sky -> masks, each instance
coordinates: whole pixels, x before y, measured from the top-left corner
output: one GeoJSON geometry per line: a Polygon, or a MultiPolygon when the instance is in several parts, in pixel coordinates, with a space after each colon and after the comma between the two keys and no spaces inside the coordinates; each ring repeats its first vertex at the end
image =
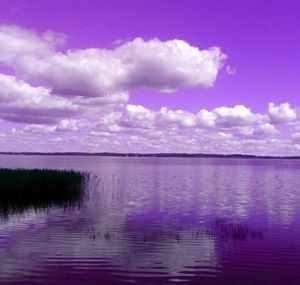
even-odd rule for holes
{"type": "Polygon", "coordinates": [[[147,153],[170,152],[205,153],[232,153],[287,156],[300,154],[300,5],[300,1],[196,0],[122,0],[71,0],[67,1],[19,0],[1,0],[0,7],[0,151],[27,152],[134,152],[147,153]]]}

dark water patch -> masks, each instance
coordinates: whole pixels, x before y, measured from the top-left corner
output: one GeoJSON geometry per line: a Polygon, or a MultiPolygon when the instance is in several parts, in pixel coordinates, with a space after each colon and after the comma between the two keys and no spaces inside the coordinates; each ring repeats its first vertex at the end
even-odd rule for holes
{"type": "Polygon", "coordinates": [[[0,169],[0,218],[7,218],[11,214],[18,214],[22,213],[28,209],[33,209],[36,211],[40,209],[46,210],[52,207],[63,207],[80,206],[84,196],[86,187],[91,174],[69,170],[67,171],[60,170],[38,169],[29,170],[27,169],[0,169]]]}

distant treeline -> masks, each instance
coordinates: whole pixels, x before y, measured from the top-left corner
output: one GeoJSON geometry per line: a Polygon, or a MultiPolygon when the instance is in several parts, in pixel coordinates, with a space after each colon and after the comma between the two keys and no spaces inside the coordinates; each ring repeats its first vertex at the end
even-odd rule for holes
{"type": "Polygon", "coordinates": [[[39,209],[47,209],[54,206],[60,207],[64,207],[81,204],[80,203],[83,197],[83,192],[89,176],[88,174],[74,171],[51,170],[45,169],[35,169],[31,170],[25,169],[0,169],[0,216],[5,217],[10,214],[15,213],[21,213],[28,208],[39,209]]]}
{"type": "Polygon", "coordinates": [[[82,156],[103,156],[126,157],[179,157],[202,158],[232,158],[255,159],[300,159],[300,156],[260,156],[256,155],[236,154],[215,154],[193,153],[115,153],[105,152],[97,153],[75,152],[54,152],[50,153],[34,152],[0,152],[0,154],[5,155],[54,155],[61,156],[65,155],[82,156]]]}

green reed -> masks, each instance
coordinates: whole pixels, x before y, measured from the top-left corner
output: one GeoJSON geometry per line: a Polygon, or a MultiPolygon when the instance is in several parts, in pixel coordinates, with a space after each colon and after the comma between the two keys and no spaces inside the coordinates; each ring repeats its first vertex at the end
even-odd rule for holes
{"type": "Polygon", "coordinates": [[[61,207],[66,207],[78,204],[80,203],[83,197],[85,185],[86,185],[89,175],[86,173],[77,172],[72,170],[62,170],[34,169],[30,170],[26,169],[0,169],[0,216],[6,216],[12,213],[21,213],[29,208],[38,209],[47,209],[54,206],[61,207]]]}

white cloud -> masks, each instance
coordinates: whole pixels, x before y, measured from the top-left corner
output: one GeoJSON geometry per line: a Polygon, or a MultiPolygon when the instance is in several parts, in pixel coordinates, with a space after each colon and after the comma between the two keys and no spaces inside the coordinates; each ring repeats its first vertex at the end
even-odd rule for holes
{"type": "Polygon", "coordinates": [[[57,131],[77,131],[78,129],[78,121],[73,119],[62,119],[58,124],[55,129],[57,131]]]}
{"type": "Polygon", "coordinates": [[[222,54],[219,48],[211,48],[207,50],[200,50],[196,47],[191,46],[187,43],[181,40],[171,40],[163,42],[158,39],[153,39],[149,41],[145,41],[140,38],[131,41],[117,48],[114,52],[117,58],[120,58],[127,68],[127,76],[123,79],[124,83],[130,89],[144,87],[155,89],[164,92],[171,92],[182,88],[199,87],[208,87],[212,86],[221,67],[226,56],[222,54]]]}
{"type": "Polygon", "coordinates": [[[181,110],[174,110],[164,107],[157,112],[152,111],[142,106],[136,105],[128,105],[123,111],[118,112],[114,112],[106,116],[96,124],[96,131],[103,131],[110,132],[109,126],[113,126],[112,132],[117,131],[121,133],[138,133],[141,135],[146,133],[152,137],[156,133],[162,135],[162,132],[184,132],[190,130],[196,131],[199,130],[206,130],[220,134],[224,134],[223,138],[235,136],[247,138],[262,139],[277,135],[280,132],[271,124],[266,122],[266,116],[261,114],[253,114],[250,109],[240,105],[231,108],[227,107],[220,107],[210,111],[204,109],[195,114],[181,110]]]}
{"type": "Polygon", "coordinates": [[[181,110],[173,111],[163,106],[157,114],[156,119],[156,123],[162,126],[167,125],[175,125],[181,127],[189,128],[191,127],[195,127],[197,122],[196,120],[196,116],[193,114],[189,112],[183,111],[181,110]]]}
{"type": "Polygon", "coordinates": [[[17,80],[14,76],[0,74],[0,117],[6,120],[20,122],[45,123],[58,120],[58,119],[75,114],[78,110],[78,106],[63,98],[51,94],[49,89],[42,87],[34,87],[21,80],[17,80]]]}
{"type": "Polygon", "coordinates": [[[33,86],[27,83],[22,80],[18,80],[15,76],[0,74],[0,118],[9,121],[24,123],[53,123],[65,118],[66,119],[78,116],[82,116],[89,119],[94,120],[116,109],[122,109],[125,107],[128,100],[128,94],[123,92],[101,97],[93,98],[84,98],[79,96],[68,98],[59,96],[51,93],[51,89],[40,86],[33,86]]]}
{"type": "Polygon", "coordinates": [[[124,127],[133,128],[137,127],[142,128],[148,128],[152,126],[155,118],[155,112],[151,111],[147,109],[142,106],[136,105],[127,105],[121,117],[120,116],[119,124],[124,127]]]}
{"type": "Polygon", "coordinates": [[[98,119],[98,121],[90,126],[91,129],[94,129],[95,132],[105,132],[112,133],[119,132],[121,129],[120,125],[119,127],[119,122],[122,115],[122,113],[120,112],[111,112],[107,114],[98,119]]]}
{"type": "Polygon", "coordinates": [[[228,107],[222,107],[216,108],[212,111],[216,116],[216,124],[219,126],[224,127],[241,126],[248,125],[255,121],[256,119],[255,115],[252,113],[250,109],[242,105],[236,105],[236,106],[232,108],[228,107]]]}
{"type": "Polygon", "coordinates": [[[293,141],[298,142],[300,143],[300,132],[296,132],[298,133],[293,133],[291,136],[293,141]]]}
{"type": "Polygon", "coordinates": [[[33,134],[46,134],[51,133],[55,131],[55,127],[53,126],[49,126],[34,124],[29,124],[31,125],[26,125],[22,130],[22,132],[33,134]]]}
{"type": "Polygon", "coordinates": [[[289,103],[284,103],[278,106],[277,106],[273,103],[269,103],[268,110],[268,114],[271,122],[275,124],[289,122],[295,120],[297,117],[297,115],[295,111],[291,108],[289,103]]]}
{"type": "Polygon", "coordinates": [[[0,28],[0,61],[6,64],[19,64],[18,61],[22,61],[24,57],[40,58],[51,55],[55,50],[56,46],[62,44],[64,41],[64,37],[62,34],[58,34],[48,31],[41,35],[39,35],[33,30],[26,29],[16,26],[1,25],[0,28]]]}
{"type": "Polygon", "coordinates": [[[261,125],[259,125],[255,130],[254,128],[253,135],[255,137],[264,138],[266,137],[273,136],[279,133],[279,129],[278,131],[272,124],[266,123],[261,125]]]}
{"type": "Polygon", "coordinates": [[[216,108],[211,111],[208,111],[204,109],[199,111],[197,114],[198,124],[199,127],[216,128],[230,128],[240,126],[248,126],[254,123],[265,123],[267,120],[266,116],[261,114],[256,114],[252,113],[250,109],[242,105],[237,105],[233,107],[224,107],[226,106],[216,108]]]}
{"type": "Polygon", "coordinates": [[[250,126],[246,126],[233,128],[230,130],[234,135],[238,137],[245,138],[260,140],[264,140],[264,139],[273,137],[279,134],[280,133],[278,129],[276,127],[269,123],[258,123],[260,124],[255,124],[250,126]]]}
{"type": "Polygon", "coordinates": [[[226,57],[217,47],[204,50],[200,50],[181,40],[160,41],[159,39],[152,39],[148,41],[139,38],[126,42],[112,50],[96,48],[73,50],[65,52],[57,52],[55,48],[62,36],[49,32],[39,36],[33,31],[11,26],[0,26],[0,62],[10,65],[25,79],[34,79],[45,82],[53,91],[53,93],[68,96],[76,96],[95,97],[143,88],[147,88],[165,92],[172,92],[186,88],[199,87],[203,88],[212,86],[226,57]]]}
{"type": "Polygon", "coordinates": [[[212,112],[207,111],[206,109],[203,109],[199,111],[196,116],[197,116],[197,121],[199,126],[202,127],[212,128],[215,127],[215,123],[217,115],[212,112]]]}

